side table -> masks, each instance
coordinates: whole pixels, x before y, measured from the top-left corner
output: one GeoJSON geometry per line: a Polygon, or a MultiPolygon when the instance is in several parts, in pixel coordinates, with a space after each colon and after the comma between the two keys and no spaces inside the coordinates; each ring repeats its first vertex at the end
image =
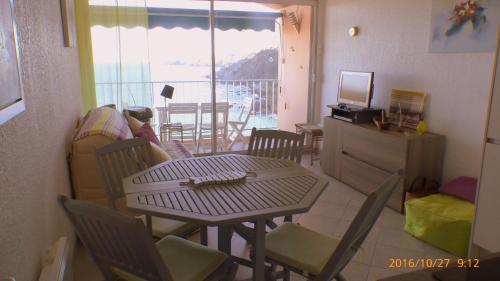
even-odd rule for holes
{"type": "Polygon", "coordinates": [[[323,130],[321,126],[315,124],[297,123],[295,125],[297,134],[298,133],[304,133],[307,135],[305,136],[309,138],[309,147],[311,152],[310,165],[313,166],[313,162],[320,159],[318,155],[319,153],[319,143],[323,138],[323,130]]]}

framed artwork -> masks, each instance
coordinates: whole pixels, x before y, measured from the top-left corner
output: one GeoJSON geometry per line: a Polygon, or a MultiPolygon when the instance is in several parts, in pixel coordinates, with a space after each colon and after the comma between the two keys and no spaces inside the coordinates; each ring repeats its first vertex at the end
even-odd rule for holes
{"type": "Polygon", "coordinates": [[[74,0],[60,0],[61,12],[63,31],[64,47],[75,47],[75,19],[74,4],[74,0]]]}
{"type": "Polygon", "coordinates": [[[493,52],[496,47],[496,41],[498,29],[500,22],[500,1],[496,0],[432,0],[432,7],[431,26],[430,53],[459,53],[482,52],[493,52]]]}
{"type": "Polygon", "coordinates": [[[13,0],[0,0],[0,86],[0,125],[4,123],[25,110],[26,109],[22,84],[21,67],[21,58],[19,44],[19,40],[13,12],[13,0]]]}
{"type": "Polygon", "coordinates": [[[389,122],[394,125],[405,128],[415,130],[419,122],[423,117],[425,101],[426,97],[426,93],[406,91],[404,90],[392,89],[391,96],[389,114],[389,122]]]}

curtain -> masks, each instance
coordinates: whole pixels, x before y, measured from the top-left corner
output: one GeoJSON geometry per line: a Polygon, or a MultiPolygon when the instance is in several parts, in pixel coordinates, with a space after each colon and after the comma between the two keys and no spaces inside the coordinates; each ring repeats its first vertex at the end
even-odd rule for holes
{"type": "MultiPolygon", "coordinates": [[[[87,60],[82,65],[82,72],[87,74],[85,78],[89,85],[93,83],[94,91],[86,90],[84,94],[84,100],[91,100],[93,95],[94,101],[85,104],[90,107],[101,106],[107,104],[116,104],[118,109],[130,106],[152,106],[152,90],[149,60],[148,35],[148,16],[146,4],[146,0],[91,0],[79,1],[85,2],[87,7],[86,20],[85,24],[87,29],[78,30],[79,38],[87,39],[86,32],[90,35],[90,40],[83,40],[79,43],[80,49],[86,50],[86,56],[80,56],[80,60],[87,60]]],[[[85,9],[81,8],[80,12],[83,18],[85,9]]],[[[80,6],[86,6],[81,2],[80,6]]]]}
{"type": "Polygon", "coordinates": [[[97,104],[96,99],[96,91],[94,75],[94,70],[92,50],[92,45],[90,27],[90,17],[88,1],[75,1],[75,13],[77,34],[79,51],[79,57],[81,72],[82,107],[82,112],[85,112],[92,108],[96,107],[97,104]]]}

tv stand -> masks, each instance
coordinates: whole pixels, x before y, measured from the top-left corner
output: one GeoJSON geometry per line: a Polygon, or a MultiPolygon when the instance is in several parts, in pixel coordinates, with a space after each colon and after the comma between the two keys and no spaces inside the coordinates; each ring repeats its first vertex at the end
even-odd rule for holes
{"type": "Polygon", "coordinates": [[[387,178],[393,173],[400,169],[404,169],[404,177],[400,185],[394,192],[388,202],[388,206],[400,212],[404,212],[405,191],[409,189],[413,182],[420,177],[425,177],[428,182],[432,181],[441,182],[442,169],[445,147],[445,136],[429,133],[420,136],[415,132],[381,131],[371,124],[355,124],[335,119],[328,116],[324,118],[324,142],[320,160],[323,171],[327,174],[363,193],[368,194],[372,192],[387,178]]]}

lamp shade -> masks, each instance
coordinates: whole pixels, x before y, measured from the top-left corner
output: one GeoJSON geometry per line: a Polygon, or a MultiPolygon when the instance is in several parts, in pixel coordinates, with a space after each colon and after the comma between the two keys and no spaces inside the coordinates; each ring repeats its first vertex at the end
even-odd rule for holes
{"type": "Polygon", "coordinates": [[[166,98],[171,99],[172,99],[174,90],[174,87],[171,86],[166,84],[163,89],[160,95],[166,98]]]}

